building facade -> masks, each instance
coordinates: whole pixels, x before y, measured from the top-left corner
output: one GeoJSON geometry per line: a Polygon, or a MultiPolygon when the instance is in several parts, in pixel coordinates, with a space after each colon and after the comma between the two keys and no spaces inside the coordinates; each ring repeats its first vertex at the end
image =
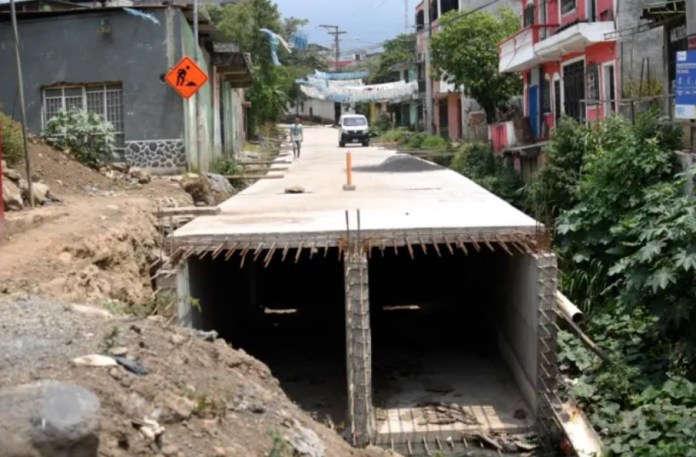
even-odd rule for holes
{"type": "Polygon", "coordinates": [[[482,110],[474,100],[464,95],[463,88],[459,88],[444,80],[432,80],[427,77],[424,61],[426,34],[431,36],[441,30],[440,17],[452,11],[486,11],[494,13],[503,8],[509,8],[517,12],[520,8],[521,0],[499,0],[495,3],[488,0],[423,0],[416,7],[416,13],[417,45],[419,61],[418,70],[418,77],[421,82],[421,98],[425,98],[425,84],[431,84],[433,97],[433,113],[428,115],[429,119],[423,119],[423,124],[430,123],[434,132],[440,135],[453,140],[462,139],[473,140],[486,138],[485,115],[481,115],[482,110]],[[425,6],[427,2],[430,8],[429,13],[430,24],[426,24],[425,6]]]}
{"type": "Polygon", "coordinates": [[[643,96],[653,80],[662,83],[663,33],[658,29],[643,27],[641,16],[643,0],[522,0],[522,30],[500,44],[499,71],[509,73],[520,73],[524,82],[524,114],[527,119],[532,141],[544,141],[562,116],[568,116],[580,120],[600,119],[622,111],[623,100],[643,96]]]}
{"type": "MultiPolygon", "coordinates": [[[[141,5],[132,8],[116,7],[76,8],[63,4],[62,8],[18,12],[28,130],[38,135],[59,110],[79,109],[99,113],[115,127],[118,158],[133,166],[164,169],[196,168],[207,170],[217,155],[239,153],[245,139],[244,88],[250,81],[249,59],[233,43],[217,43],[212,40],[213,26],[203,13],[199,21],[199,43],[194,40],[191,7],[184,5],[141,5]],[[164,76],[184,56],[192,56],[196,50],[199,56],[198,64],[208,75],[208,82],[201,87],[198,96],[185,100],[164,82],[164,76]]],[[[7,12],[0,11],[0,67],[7,76],[5,84],[0,85],[0,103],[6,113],[16,118],[19,112],[12,29],[7,12]]]]}

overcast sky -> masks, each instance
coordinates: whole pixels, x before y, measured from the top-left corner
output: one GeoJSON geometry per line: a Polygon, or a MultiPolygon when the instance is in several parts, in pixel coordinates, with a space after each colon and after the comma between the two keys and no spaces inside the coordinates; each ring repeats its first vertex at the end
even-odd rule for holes
{"type": "MultiPolygon", "coordinates": [[[[332,45],[333,39],[325,29],[319,27],[320,24],[337,25],[348,33],[341,35],[341,48],[342,52],[370,47],[392,38],[403,32],[405,27],[404,16],[404,10],[405,0],[274,0],[277,4],[281,13],[285,17],[293,16],[299,18],[308,19],[310,22],[305,29],[309,36],[309,41],[327,46],[332,45]]],[[[409,14],[409,26],[413,25],[417,0],[408,0],[409,14]]]]}

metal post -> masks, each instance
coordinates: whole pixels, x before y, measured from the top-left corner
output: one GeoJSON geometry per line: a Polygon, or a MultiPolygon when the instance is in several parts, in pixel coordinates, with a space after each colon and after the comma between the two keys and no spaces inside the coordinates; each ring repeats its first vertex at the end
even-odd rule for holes
{"type": "Polygon", "coordinates": [[[33,189],[30,158],[28,149],[28,145],[26,123],[26,118],[22,72],[19,45],[19,39],[16,14],[15,1],[10,0],[11,12],[11,16],[15,43],[16,65],[17,76],[19,92],[19,97],[21,120],[21,124],[23,136],[23,143],[26,171],[30,206],[33,207],[34,203],[33,189]]]}
{"type": "Polygon", "coordinates": [[[434,117],[433,108],[431,72],[431,61],[430,42],[431,26],[432,28],[430,13],[430,1],[426,0],[424,4],[424,34],[423,41],[425,49],[425,77],[426,95],[424,118],[426,125],[426,132],[429,134],[433,134],[433,125],[434,117]]]}
{"type": "MultiPolygon", "coordinates": [[[[696,2],[692,1],[686,1],[686,19],[687,37],[687,41],[690,41],[690,38],[696,36],[696,2]]],[[[696,153],[696,124],[692,120],[691,127],[691,147],[692,153],[696,153]]]]}
{"type": "MultiPolygon", "coordinates": [[[[194,112],[196,143],[196,152],[198,173],[202,173],[202,164],[203,162],[201,156],[202,151],[201,144],[201,128],[199,120],[199,108],[199,90],[194,95],[194,112]]],[[[194,20],[193,29],[194,39],[193,60],[198,64],[199,29],[198,18],[198,0],[193,0],[193,22],[194,20]]]]}

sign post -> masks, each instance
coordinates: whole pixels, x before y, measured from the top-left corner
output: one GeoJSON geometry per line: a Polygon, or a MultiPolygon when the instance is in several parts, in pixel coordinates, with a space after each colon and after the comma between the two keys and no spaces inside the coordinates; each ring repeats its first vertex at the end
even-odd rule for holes
{"type": "Polygon", "coordinates": [[[187,56],[184,56],[181,61],[170,70],[165,77],[165,81],[181,96],[185,99],[189,99],[192,96],[207,82],[208,78],[207,74],[195,63],[195,61],[187,56]]]}

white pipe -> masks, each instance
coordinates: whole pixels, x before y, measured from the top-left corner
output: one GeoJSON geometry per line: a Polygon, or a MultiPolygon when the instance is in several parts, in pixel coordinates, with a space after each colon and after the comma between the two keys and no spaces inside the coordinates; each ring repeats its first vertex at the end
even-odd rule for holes
{"type": "Polygon", "coordinates": [[[571,321],[577,323],[581,323],[584,319],[584,315],[582,311],[576,306],[563,294],[559,291],[557,291],[557,305],[560,311],[571,321]]]}

